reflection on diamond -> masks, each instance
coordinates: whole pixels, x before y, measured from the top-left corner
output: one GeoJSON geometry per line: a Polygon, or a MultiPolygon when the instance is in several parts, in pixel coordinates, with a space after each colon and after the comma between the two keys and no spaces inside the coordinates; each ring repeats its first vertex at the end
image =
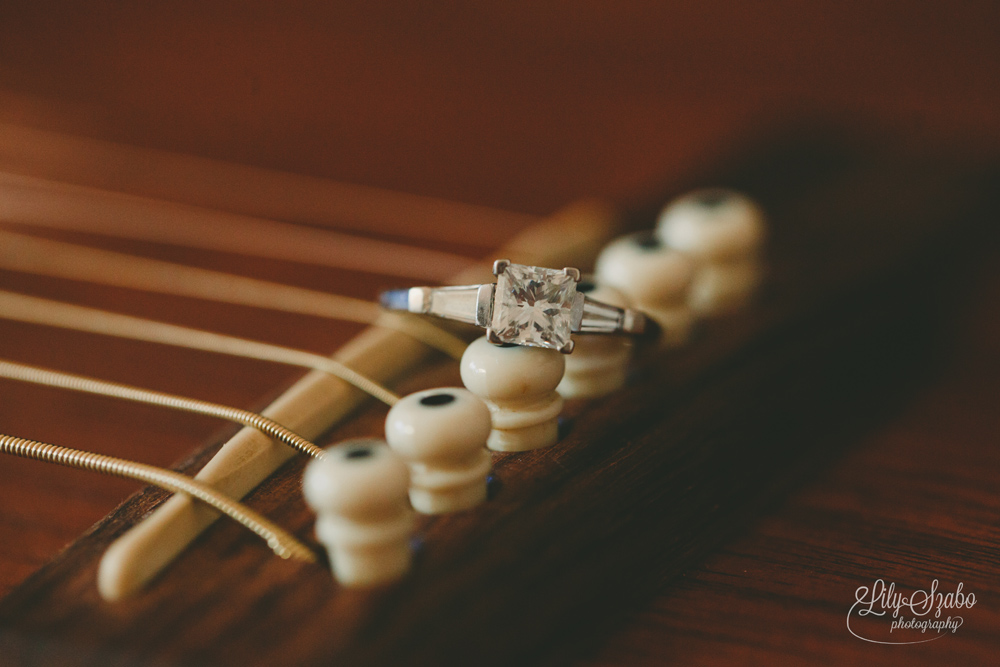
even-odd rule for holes
{"type": "Polygon", "coordinates": [[[514,264],[509,264],[498,278],[493,308],[492,329],[501,341],[515,344],[558,349],[566,345],[570,340],[572,306],[576,296],[576,281],[562,271],[514,264]]]}

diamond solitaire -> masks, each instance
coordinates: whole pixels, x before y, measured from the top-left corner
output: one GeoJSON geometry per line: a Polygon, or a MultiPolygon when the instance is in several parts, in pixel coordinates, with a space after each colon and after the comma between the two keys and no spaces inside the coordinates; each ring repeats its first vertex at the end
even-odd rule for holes
{"type": "Polygon", "coordinates": [[[570,334],[642,334],[646,326],[646,318],[641,312],[627,308],[620,308],[586,297],[578,288],[580,273],[575,267],[558,270],[515,264],[505,260],[497,260],[492,268],[498,282],[494,284],[436,287],[415,287],[384,292],[379,299],[383,308],[436,316],[485,328],[488,340],[496,344],[510,344],[553,349],[565,353],[571,353],[575,345],[570,334]]]}
{"type": "MultiPolygon", "coordinates": [[[[571,344],[571,334],[574,310],[578,300],[576,286],[580,274],[574,270],[557,270],[498,262],[498,280],[496,286],[490,330],[490,340],[494,342],[550,348],[560,350],[571,344]]],[[[578,312],[583,309],[581,298],[578,312]]]]}

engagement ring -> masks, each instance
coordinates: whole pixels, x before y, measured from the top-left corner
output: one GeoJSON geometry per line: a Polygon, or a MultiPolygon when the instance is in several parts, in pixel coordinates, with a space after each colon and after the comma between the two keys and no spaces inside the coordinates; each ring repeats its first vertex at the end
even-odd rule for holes
{"type": "Polygon", "coordinates": [[[554,349],[568,354],[574,349],[571,333],[620,334],[642,334],[646,326],[646,318],[640,311],[620,308],[588,298],[584,293],[594,286],[581,281],[580,271],[572,267],[559,270],[514,264],[506,260],[497,260],[492,268],[498,282],[479,285],[438,287],[415,287],[384,292],[379,299],[383,308],[437,316],[486,328],[487,339],[496,344],[509,344],[554,349]]]}

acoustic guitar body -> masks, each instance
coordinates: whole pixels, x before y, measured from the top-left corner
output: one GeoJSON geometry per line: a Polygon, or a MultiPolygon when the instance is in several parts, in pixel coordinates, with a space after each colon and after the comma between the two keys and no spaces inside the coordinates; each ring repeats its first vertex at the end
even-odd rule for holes
{"type": "MultiPolygon", "coordinates": [[[[960,653],[974,663],[997,651],[997,607],[1000,591],[996,532],[983,532],[997,497],[973,486],[956,509],[969,523],[962,545],[946,557],[949,533],[921,533],[914,517],[902,516],[896,530],[874,531],[880,506],[857,509],[848,496],[834,494],[809,506],[787,504],[858,460],[871,437],[900,414],[941,366],[962,296],[995,240],[984,216],[995,209],[995,172],[981,165],[921,160],[848,142],[838,133],[815,131],[772,140],[631,207],[609,236],[653,227],[660,206],[691,187],[722,186],[744,192],[761,205],[769,221],[765,284],[752,307],[702,321],[688,345],[675,349],[641,348],[624,389],[601,399],[568,401],[556,446],[531,452],[495,453],[489,501],[471,511],[420,519],[413,570],[397,584],[361,590],[338,587],[325,565],[279,560],[255,537],[228,521],[217,521],[138,595],[110,604],[95,588],[99,560],[107,547],[167,500],[169,494],[153,489],[140,490],[0,601],[0,664],[70,665],[564,664],[591,661],[623,664],[713,660],[737,664],[762,651],[768,662],[829,654],[848,661],[874,650],[842,627],[859,585],[938,567],[938,578],[965,579],[984,603],[966,613],[968,627],[927,646],[917,661],[960,653]],[[760,522],[795,511],[801,535],[763,535],[800,550],[759,558],[760,573],[732,571],[755,558],[726,551],[755,538],[760,522]],[[629,627],[649,627],[648,651],[625,658],[601,652],[609,636],[629,627]],[[756,609],[772,612],[751,637],[710,625],[756,609]],[[899,539],[899,560],[920,559],[917,549],[940,556],[912,569],[869,560],[899,539]],[[836,541],[846,532],[867,535],[870,553],[841,552],[836,541]],[[633,615],[655,603],[667,619],[651,627],[633,615]],[[721,558],[729,572],[698,569],[721,558]],[[778,568],[783,580],[764,579],[778,568]]],[[[302,498],[304,456],[293,457],[245,498],[246,503],[314,546],[314,517],[302,498]]],[[[168,376],[160,386],[190,385],[195,373],[177,369],[182,359],[207,378],[201,389],[209,393],[260,370],[272,390],[255,398],[262,409],[302,374],[222,360],[198,353],[165,352],[156,361],[168,376]]],[[[264,337],[284,328],[274,315],[248,309],[213,312],[211,306],[135,292],[127,295],[132,311],[181,313],[205,327],[234,315],[264,337]]],[[[456,362],[427,354],[397,374],[398,392],[461,384],[456,362]]],[[[330,353],[360,332],[360,327],[289,317],[298,346],[330,353]]],[[[321,436],[323,446],[352,437],[381,436],[386,408],[366,402],[321,436]]],[[[328,290],[372,297],[378,289],[399,285],[400,278],[300,271],[303,283],[325,281],[328,290]]],[[[125,294],[5,273],[8,286],[113,304],[125,294]]],[[[113,347],[93,336],[60,334],[64,347],[55,358],[83,357],[80,368],[100,368],[113,347]]],[[[104,402],[98,415],[53,414],[42,406],[29,407],[5,429],[34,419],[67,420],[79,429],[114,420],[120,405],[104,402]]],[[[236,432],[225,428],[174,467],[193,474],[236,432]]],[[[5,324],[5,342],[38,362],[43,356],[28,344],[37,329],[5,324]]],[[[570,235],[545,248],[554,267],[582,261],[570,235]]],[[[131,435],[170,417],[149,410],[122,428],[131,435]]],[[[205,440],[217,422],[192,419],[188,430],[205,440]]],[[[145,350],[138,344],[124,344],[130,364],[145,350]]],[[[997,457],[983,453],[983,470],[997,472],[997,457]]],[[[908,463],[887,459],[881,469],[899,471],[908,463]]],[[[284,265],[264,262],[262,273],[278,274],[284,265]]]]}

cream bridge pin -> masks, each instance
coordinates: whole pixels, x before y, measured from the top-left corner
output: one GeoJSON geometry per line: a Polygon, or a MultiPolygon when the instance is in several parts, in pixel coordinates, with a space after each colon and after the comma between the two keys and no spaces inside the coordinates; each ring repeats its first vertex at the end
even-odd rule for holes
{"type": "Polygon", "coordinates": [[[436,287],[420,287],[384,292],[380,298],[381,304],[388,309],[436,316],[486,328],[487,336],[491,343],[547,348],[569,353],[574,349],[571,333],[642,334],[646,326],[646,318],[641,312],[628,308],[621,308],[592,299],[577,290],[581,272],[572,267],[559,270],[515,264],[507,260],[497,260],[492,268],[498,282],[479,285],[436,287]]]}

